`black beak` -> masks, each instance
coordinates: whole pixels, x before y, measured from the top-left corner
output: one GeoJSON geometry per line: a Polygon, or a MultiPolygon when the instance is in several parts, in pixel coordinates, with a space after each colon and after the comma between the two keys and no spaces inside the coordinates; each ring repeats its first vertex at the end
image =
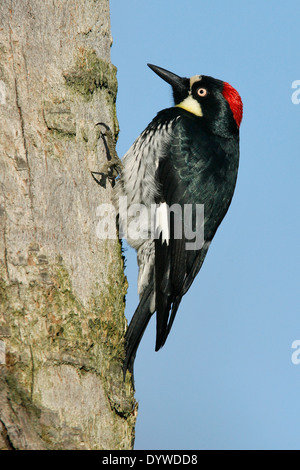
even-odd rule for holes
{"type": "Polygon", "coordinates": [[[167,70],[157,66],[151,64],[147,64],[156,74],[172,86],[174,90],[181,92],[183,92],[189,84],[189,80],[186,78],[179,77],[179,76],[167,70]]]}

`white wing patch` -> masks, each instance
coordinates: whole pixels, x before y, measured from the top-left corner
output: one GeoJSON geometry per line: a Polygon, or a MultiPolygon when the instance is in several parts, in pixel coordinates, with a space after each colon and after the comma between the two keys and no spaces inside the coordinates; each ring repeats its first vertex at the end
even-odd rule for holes
{"type": "Polygon", "coordinates": [[[157,208],[155,216],[155,227],[156,235],[159,239],[160,233],[162,236],[162,241],[167,243],[169,246],[170,236],[169,217],[169,213],[168,206],[165,202],[160,204],[157,208]]]}

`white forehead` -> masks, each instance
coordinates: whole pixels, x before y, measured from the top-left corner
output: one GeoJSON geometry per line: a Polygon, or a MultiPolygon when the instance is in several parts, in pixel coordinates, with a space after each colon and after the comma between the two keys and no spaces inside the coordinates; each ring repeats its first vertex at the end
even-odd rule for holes
{"type": "Polygon", "coordinates": [[[190,88],[192,88],[193,84],[196,82],[201,80],[202,78],[202,76],[200,75],[196,75],[190,78],[190,88]]]}

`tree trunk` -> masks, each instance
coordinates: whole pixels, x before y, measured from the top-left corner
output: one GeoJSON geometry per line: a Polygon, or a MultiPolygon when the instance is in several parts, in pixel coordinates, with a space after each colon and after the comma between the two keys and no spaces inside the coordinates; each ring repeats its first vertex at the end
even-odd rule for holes
{"type": "Polygon", "coordinates": [[[97,122],[105,123],[116,137],[118,133],[115,105],[117,89],[116,70],[110,61],[111,38],[108,0],[1,0],[0,9],[0,449],[132,449],[137,406],[130,383],[124,384],[122,374],[123,339],[126,322],[124,315],[124,298],[127,286],[123,270],[123,259],[119,240],[102,240],[97,237],[97,205],[111,202],[112,189],[108,180],[105,188],[97,185],[90,173],[97,170],[107,161],[107,147],[97,122]]]}

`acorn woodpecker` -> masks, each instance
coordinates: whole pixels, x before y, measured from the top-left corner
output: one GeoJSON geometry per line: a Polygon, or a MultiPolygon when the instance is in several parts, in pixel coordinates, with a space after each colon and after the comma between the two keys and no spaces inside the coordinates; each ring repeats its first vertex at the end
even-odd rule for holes
{"type": "Polygon", "coordinates": [[[243,111],[242,101],[237,91],[228,83],[208,76],[198,75],[188,78],[183,78],[160,67],[148,64],[153,71],[173,87],[174,106],[161,111],[141,134],[123,158],[123,167],[116,188],[116,197],[123,201],[119,210],[119,221],[128,243],[136,249],[139,269],[138,282],[139,303],[125,335],[125,348],[124,375],[128,369],[132,374],[137,349],[152,314],[156,312],[156,352],[164,345],[171,328],[182,297],[188,290],[201,267],[211,242],[231,203],[236,183],[239,160],[239,132],[243,111]]]}

